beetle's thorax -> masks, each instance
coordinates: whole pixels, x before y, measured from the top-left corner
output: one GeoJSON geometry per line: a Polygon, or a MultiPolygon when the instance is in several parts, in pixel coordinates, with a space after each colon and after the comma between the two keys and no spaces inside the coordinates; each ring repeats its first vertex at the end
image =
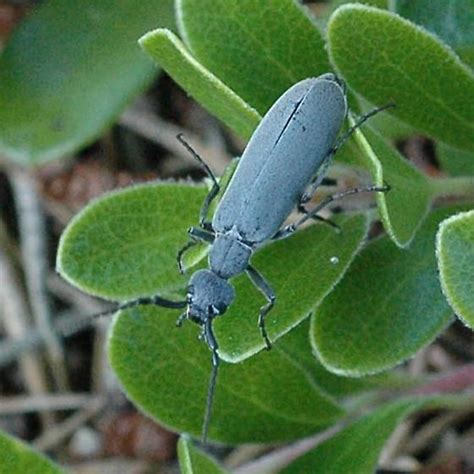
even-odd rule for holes
{"type": "Polygon", "coordinates": [[[237,275],[245,271],[248,266],[252,251],[250,245],[242,241],[241,237],[236,229],[232,229],[226,233],[218,233],[216,238],[211,247],[209,254],[209,265],[211,270],[222,278],[228,279],[237,275]]]}

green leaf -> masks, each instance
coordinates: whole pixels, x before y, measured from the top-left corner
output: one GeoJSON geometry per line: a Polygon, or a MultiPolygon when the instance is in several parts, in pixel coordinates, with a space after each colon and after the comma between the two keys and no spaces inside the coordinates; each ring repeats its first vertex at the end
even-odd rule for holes
{"type": "MultiPolygon", "coordinates": [[[[221,364],[216,390],[209,432],[210,439],[231,444],[246,442],[272,442],[296,439],[306,436],[332,423],[342,415],[342,410],[315,382],[313,375],[289,348],[300,347],[305,354],[310,354],[307,325],[302,325],[276,343],[271,351],[266,351],[241,364],[221,364]]],[[[205,408],[211,355],[205,344],[197,338],[200,332],[197,326],[189,322],[179,329],[175,327],[176,312],[154,307],[141,307],[121,312],[115,319],[108,345],[110,361],[129,398],[150,416],[177,431],[192,433],[195,437],[200,437],[205,408]]]]}
{"type": "Polygon", "coordinates": [[[180,436],[178,443],[178,455],[181,471],[182,474],[225,474],[227,471],[219,465],[216,461],[200,450],[195,447],[187,435],[180,436]]]}
{"type": "Polygon", "coordinates": [[[431,195],[430,186],[425,176],[405,159],[392,147],[387,144],[381,136],[369,127],[364,127],[363,133],[359,128],[354,135],[362,151],[367,165],[372,174],[374,182],[377,186],[390,185],[390,190],[385,193],[376,193],[376,198],[380,215],[386,230],[396,245],[400,247],[406,247],[410,242],[418,228],[422,223],[428,212],[431,204],[431,195]]]}
{"type": "Polygon", "coordinates": [[[0,150],[7,158],[23,165],[30,165],[65,156],[97,138],[109,126],[125,105],[151,81],[156,71],[149,59],[144,56],[136,43],[137,37],[158,24],[169,27],[173,25],[172,0],[146,0],[139,3],[129,0],[118,2],[111,0],[84,0],[80,2],[52,0],[39,7],[19,26],[0,58],[0,150]]]}
{"type": "MultiPolygon", "coordinates": [[[[267,246],[257,253],[252,259],[252,264],[269,282],[277,297],[274,308],[266,317],[266,326],[270,339],[274,341],[289,331],[298,324],[328,295],[343,276],[358,251],[367,231],[367,221],[364,215],[355,215],[337,221],[341,227],[342,233],[337,233],[326,224],[316,224],[290,237],[267,246]]],[[[215,331],[220,343],[220,351],[222,358],[230,362],[238,362],[256,353],[265,346],[257,325],[258,315],[261,307],[265,304],[265,300],[245,274],[231,280],[236,292],[236,299],[223,317],[216,320],[215,331]]]]}
{"type": "Polygon", "coordinates": [[[397,106],[390,112],[412,126],[433,137],[459,148],[474,150],[474,102],[465,98],[474,96],[474,75],[449,48],[428,32],[392,13],[363,5],[351,4],[339,8],[333,15],[328,26],[329,51],[333,62],[352,88],[372,103],[382,105],[392,102],[397,106]]]}
{"type": "Polygon", "coordinates": [[[457,51],[463,60],[472,67],[474,64],[474,31],[473,27],[474,9],[474,0],[445,0],[441,1],[425,0],[394,0],[394,5],[395,11],[404,17],[424,27],[429,31],[435,34],[457,51]]]}
{"type": "Polygon", "coordinates": [[[405,399],[388,404],[361,418],[331,438],[303,456],[283,470],[281,474],[305,474],[310,472],[314,474],[371,474],[376,471],[377,463],[383,447],[397,426],[408,416],[427,404],[423,399],[405,399]]]}
{"type": "Polygon", "coordinates": [[[474,175],[474,152],[465,151],[454,148],[440,142],[436,144],[436,157],[440,163],[442,169],[451,175],[455,176],[470,175],[474,175]]]}
{"type": "Polygon", "coordinates": [[[330,70],[322,36],[304,8],[292,0],[272,0],[265,2],[234,0],[177,0],[177,18],[181,36],[195,57],[249,104],[263,114],[283,92],[299,80],[324,73],[330,70]]]}
{"type": "Polygon", "coordinates": [[[72,284],[90,294],[114,300],[127,300],[141,296],[155,294],[159,290],[162,295],[166,296],[185,286],[186,279],[178,273],[176,257],[178,251],[187,241],[186,229],[197,222],[197,218],[207,188],[179,184],[159,183],[135,186],[109,194],[97,200],[89,205],[71,221],[61,237],[57,258],[57,271],[72,284]]]}
{"type": "Polygon", "coordinates": [[[217,117],[244,138],[249,138],[260,121],[260,115],[228,87],[191,56],[182,43],[171,31],[163,29],[159,29],[148,33],[139,40],[143,49],[150,54],[153,59],[182,87],[195,99],[203,105],[209,112],[217,117]]]}
{"type": "Polygon", "coordinates": [[[439,222],[450,214],[453,210],[438,210],[430,215],[420,229],[408,250],[401,250],[393,246],[388,237],[382,237],[370,243],[355,260],[344,279],[323,302],[314,315],[311,332],[312,343],[319,358],[328,370],[342,375],[359,376],[377,372],[390,368],[411,357],[420,349],[433,340],[451,319],[452,313],[443,296],[439,283],[434,252],[435,234],[439,222]]]}
{"type": "Polygon", "coordinates": [[[64,474],[65,471],[48,459],[28,446],[27,444],[0,431],[0,456],[1,460],[0,473],[11,474],[64,474]]]}
{"type": "Polygon", "coordinates": [[[456,314],[469,327],[474,328],[474,282],[473,278],[474,260],[474,211],[470,211],[451,216],[440,224],[436,242],[438,264],[443,291],[456,314]]]}

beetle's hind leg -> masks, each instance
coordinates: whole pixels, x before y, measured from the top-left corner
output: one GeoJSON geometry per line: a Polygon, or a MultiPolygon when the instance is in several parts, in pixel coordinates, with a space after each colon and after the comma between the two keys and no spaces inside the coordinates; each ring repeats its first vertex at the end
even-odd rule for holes
{"type": "Polygon", "coordinates": [[[268,313],[273,307],[276,299],[276,296],[273,290],[269,284],[261,274],[253,267],[249,265],[246,271],[253,284],[261,291],[267,300],[267,304],[261,307],[259,315],[258,324],[262,336],[265,342],[267,350],[271,349],[272,345],[267,333],[266,328],[265,321],[265,317],[268,313]]]}
{"type": "Polygon", "coordinates": [[[214,242],[215,237],[214,233],[210,230],[206,230],[194,227],[188,228],[188,235],[190,236],[191,240],[186,243],[178,252],[177,256],[177,260],[178,268],[182,275],[184,271],[182,263],[182,258],[186,251],[198,244],[198,243],[203,242],[210,244],[214,242]]]}
{"type": "Polygon", "coordinates": [[[329,196],[322,200],[316,207],[312,209],[300,219],[294,223],[279,230],[272,238],[272,240],[278,240],[286,238],[292,234],[303,224],[308,220],[313,218],[322,209],[334,201],[345,197],[351,195],[363,192],[387,192],[391,189],[389,185],[381,186],[383,187],[373,185],[365,187],[352,189],[329,196]]]}

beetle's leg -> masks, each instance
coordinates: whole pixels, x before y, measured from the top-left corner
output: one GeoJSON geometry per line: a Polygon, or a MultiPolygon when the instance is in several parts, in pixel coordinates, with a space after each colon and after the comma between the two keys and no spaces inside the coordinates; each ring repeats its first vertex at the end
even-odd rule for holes
{"type": "MultiPolygon", "coordinates": [[[[312,219],[320,221],[332,227],[337,233],[341,232],[341,230],[340,226],[331,220],[316,214],[316,215],[312,216],[312,219]]],[[[309,211],[305,208],[303,204],[299,204],[297,208],[299,212],[305,215],[308,214],[309,211]]]]}
{"type": "Polygon", "coordinates": [[[355,124],[351,127],[341,136],[339,138],[329,152],[311,183],[309,189],[304,194],[301,199],[301,204],[308,202],[312,197],[323,180],[332,157],[336,154],[336,153],[347,141],[351,137],[355,130],[361,127],[368,119],[381,112],[389,108],[395,107],[395,104],[391,103],[384,106],[375,108],[359,118],[355,124]]]}
{"type": "Polygon", "coordinates": [[[314,208],[309,211],[309,212],[296,222],[281,229],[272,237],[272,240],[278,240],[286,238],[292,234],[303,224],[308,220],[312,218],[322,209],[332,202],[350,195],[362,192],[387,192],[391,188],[387,185],[382,187],[374,185],[362,188],[355,188],[329,196],[324,199],[314,208]]]}
{"type": "Polygon", "coordinates": [[[213,200],[217,195],[220,189],[219,185],[215,176],[210,168],[194,149],[190,145],[184,138],[182,133],[177,135],[177,138],[196,160],[201,166],[212,181],[213,184],[211,189],[207,195],[200,210],[199,225],[207,230],[210,223],[205,221],[208,211],[209,207],[213,200]]]}
{"type": "Polygon", "coordinates": [[[208,387],[207,399],[206,404],[206,408],[203,425],[202,440],[203,444],[205,445],[207,441],[208,431],[211,415],[213,402],[220,359],[218,352],[218,346],[212,327],[212,319],[208,318],[204,324],[203,333],[204,339],[212,353],[212,369],[208,387]]]}
{"type": "Polygon", "coordinates": [[[274,305],[276,299],[276,295],[271,287],[261,274],[253,267],[249,265],[246,270],[247,273],[252,282],[263,294],[267,300],[267,304],[263,306],[260,310],[258,324],[262,336],[265,341],[267,349],[271,349],[272,344],[267,334],[265,323],[265,317],[267,313],[271,310],[274,305]]]}
{"type": "Polygon", "coordinates": [[[307,190],[303,195],[300,200],[300,205],[303,205],[311,200],[316,190],[322,183],[326,179],[325,176],[330,163],[331,159],[334,154],[331,150],[323,161],[318,171],[313,178],[307,190]]]}
{"type": "Polygon", "coordinates": [[[211,244],[214,242],[215,237],[213,233],[207,230],[201,229],[194,227],[188,228],[188,234],[192,239],[178,251],[177,258],[178,267],[181,274],[185,273],[184,272],[182,264],[182,258],[185,252],[200,242],[205,242],[211,244]]]}

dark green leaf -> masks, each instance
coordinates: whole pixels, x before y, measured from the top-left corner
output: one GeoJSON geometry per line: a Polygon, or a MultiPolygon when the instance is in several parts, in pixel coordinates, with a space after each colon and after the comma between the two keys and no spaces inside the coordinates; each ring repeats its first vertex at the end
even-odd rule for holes
{"type": "Polygon", "coordinates": [[[450,304],[458,317],[470,327],[474,329],[474,281],[473,277],[474,261],[474,211],[469,211],[452,216],[441,223],[437,236],[437,256],[442,286],[450,304]]]}
{"type": "Polygon", "coordinates": [[[333,62],[352,88],[373,104],[382,105],[392,102],[397,106],[390,112],[412,126],[427,134],[459,148],[474,150],[474,101],[465,99],[474,96],[474,75],[449,48],[430,33],[392,13],[358,4],[349,4],[338,9],[331,18],[328,27],[329,49],[333,62]]]}
{"type": "Polygon", "coordinates": [[[195,447],[189,437],[184,435],[180,437],[178,444],[178,456],[182,474],[225,474],[227,471],[222,468],[217,462],[206,454],[195,447]]]}
{"type": "Polygon", "coordinates": [[[312,20],[307,14],[305,9],[292,0],[272,0],[264,2],[256,2],[252,0],[178,0],[177,5],[177,16],[181,35],[190,50],[200,62],[232,89],[249,104],[263,114],[283,92],[299,80],[327,72],[330,68],[322,37],[312,20]]]}
{"type": "Polygon", "coordinates": [[[71,221],[61,238],[57,259],[57,271],[71,283],[88,293],[113,300],[126,300],[146,295],[155,294],[158,290],[164,297],[184,287],[186,279],[178,273],[176,258],[177,252],[187,241],[186,228],[196,224],[200,208],[206,192],[205,188],[177,184],[162,183],[135,186],[106,195],[89,205],[71,221]]]}
{"type": "Polygon", "coordinates": [[[31,165],[47,160],[61,157],[96,139],[119,113],[126,103],[149,83],[156,71],[151,62],[140,50],[136,42],[140,35],[158,25],[171,27],[173,23],[172,0],[121,1],[105,0],[98,2],[94,0],[70,1],[52,0],[39,7],[20,25],[0,58],[0,150],[6,157],[23,165],[31,165]]]}
{"type": "Polygon", "coordinates": [[[457,51],[463,60],[472,67],[474,64],[474,30],[473,26],[474,18],[474,0],[419,0],[415,1],[411,0],[394,0],[395,11],[406,18],[418,24],[423,26],[429,31],[435,34],[457,51]]]}
{"type": "Polygon", "coordinates": [[[408,250],[401,250],[393,246],[387,236],[370,243],[356,259],[343,280],[323,302],[314,315],[311,333],[313,343],[318,356],[327,368],[336,373],[357,376],[378,372],[391,367],[414,355],[417,351],[434,339],[450,321],[452,313],[441,291],[438,278],[434,249],[436,229],[440,221],[453,212],[448,210],[440,210],[431,214],[420,229],[408,250]]]}
{"type": "MultiPolygon", "coordinates": [[[[209,433],[210,439],[228,443],[283,441],[302,438],[333,422],[342,414],[342,410],[315,383],[313,375],[295,356],[287,347],[303,347],[306,354],[310,353],[307,325],[302,325],[276,343],[271,351],[266,351],[241,364],[221,363],[209,433]]],[[[173,311],[149,307],[143,307],[119,313],[115,320],[109,343],[109,354],[112,365],[130,399],[149,415],[175,430],[200,436],[205,407],[211,355],[205,344],[197,339],[199,328],[190,322],[178,329],[175,325],[177,314],[173,311]]]]}
{"type": "Polygon", "coordinates": [[[0,472],[7,474],[64,474],[65,472],[61,468],[45,457],[31,448],[23,442],[10,436],[3,432],[0,432],[0,472]]]}
{"type": "Polygon", "coordinates": [[[216,116],[244,138],[249,138],[260,121],[260,115],[215,76],[206,69],[192,57],[181,42],[172,32],[162,29],[158,29],[147,34],[141,38],[140,44],[152,57],[172,78],[211,113],[216,116]]]}

